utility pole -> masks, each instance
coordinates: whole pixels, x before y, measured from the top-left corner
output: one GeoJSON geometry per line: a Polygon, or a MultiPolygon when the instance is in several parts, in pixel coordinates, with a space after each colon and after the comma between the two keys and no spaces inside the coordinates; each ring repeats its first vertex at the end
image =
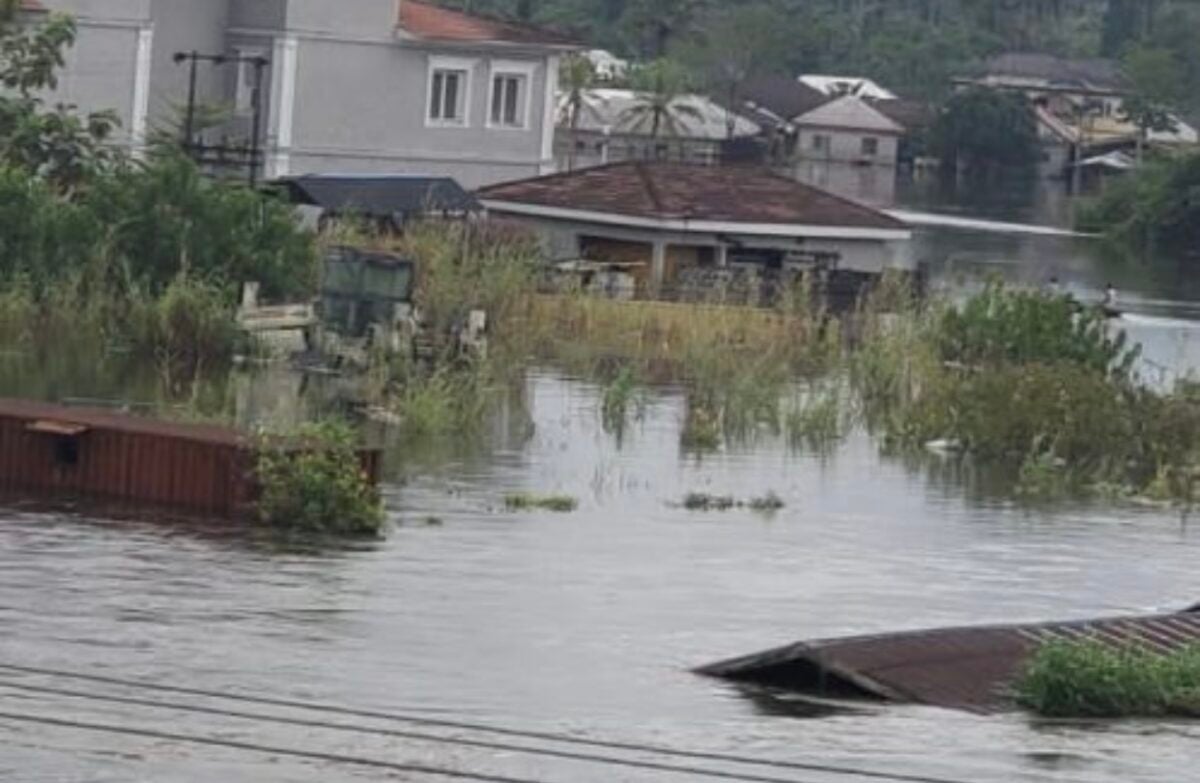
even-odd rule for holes
{"type": "Polygon", "coordinates": [[[198,163],[219,166],[239,165],[246,167],[249,186],[254,187],[258,184],[263,155],[261,135],[262,129],[262,89],[265,70],[270,61],[262,56],[250,56],[203,53],[193,50],[174,54],[173,60],[177,65],[187,63],[189,67],[189,83],[182,142],[184,151],[198,163]],[[235,145],[224,140],[219,144],[207,144],[197,139],[196,123],[198,70],[200,63],[207,63],[216,68],[232,65],[239,69],[246,64],[254,68],[253,80],[251,136],[247,144],[235,145]]]}

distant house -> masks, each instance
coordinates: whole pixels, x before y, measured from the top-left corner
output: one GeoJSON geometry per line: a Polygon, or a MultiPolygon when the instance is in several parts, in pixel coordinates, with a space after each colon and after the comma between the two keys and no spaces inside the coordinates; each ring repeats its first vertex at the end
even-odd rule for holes
{"type": "Polygon", "coordinates": [[[78,22],[78,41],[68,56],[54,99],[75,104],[86,110],[115,109],[122,123],[121,142],[136,150],[144,146],[149,130],[171,124],[189,93],[189,65],[175,62],[175,54],[191,52],[228,58],[221,63],[205,62],[197,70],[196,97],[201,104],[228,107],[233,118],[209,132],[209,138],[239,144],[251,141],[255,106],[261,110],[260,138],[266,178],[319,173],[415,174],[452,177],[470,187],[553,171],[554,110],[560,57],[579,48],[572,39],[550,31],[467,14],[412,0],[38,0],[39,7],[72,14],[78,22]],[[261,85],[257,85],[251,58],[266,61],[261,85]]]}
{"type": "Polygon", "coordinates": [[[540,235],[547,257],[558,262],[582,258],[619,264],[635,270],[641,289],[655,291],[670,287],[685,275],[698,270],[822,268],[849,275],[873,276],[891,268],[910,269],[914,266],[906,248],[911,235],[907,225],[883,213],[764,170],[736,167],[627,162],[488,187],[476,194],[489,214],[528,225],[540,235]]]}
{"type": "Polygon", "coordinates": [[[723,146],[732,140],[757,137],[761,131],[758,125],[700,95],[689,94],[678,96],[672,103],[669,117],[662,118],[656,135],[652,113],[639,109],[650,97],[631,90],[600,88],[585,91],[575,124],[572,129],[572,108],[568,96],[560,96],[556,140],[556,158],[560,169],[579,168],[631,160],[653,160],[708,164],[719,162],[723,146]]]}
{"type": "MultiPolygon", "coordinates": [[[[1131,84],[1116,62],[1100,59],[1070,59],[1042,53],[1006,53],[989,60],[972,74],[955,80],[959,87],[981,87],[1022,93],[1030,101],[1044,149],[1044,168],[1054,174],[1071,168],[1072,162],[1103,155],[1107,152],[1137,146],[1140,131],[1123,113],[1124,102],[1131,90],[1131,84]]],[[[1149,133],[1150,144],[1168,146],[1191,146],[1200,141],[1197,130],[1178,116],[1173,130],[1149,133]]]]}
{"type": "Polygon", "coordinates": [[[611,82],[623,79],[628,75],[630,68],[629,61],[618,57],[609,51],[601,49],[592,49],[582,53],[583,57],[591,63],[596,79],[602,82],[611,82]]]}
{"type": "Polygon", "coordinates": [[[798,77],[798,81],[810,88],[819,92],[828,97],[839,97],[849,95],[860,98],[875,100],[893,100],[897,98],[895,94],[871,80],[866,78],[845,76],[815,75],[806,74],[798,77]]]}
{"type": "Polygon", "coordinates": [[[793,119],[792,123],[797,131],[796,156],[804,160],[829,161],[870,165],[896,166],[898,156],[899,141],[906,129],[863,99],[850,95],[835,99],[793,119]]]}

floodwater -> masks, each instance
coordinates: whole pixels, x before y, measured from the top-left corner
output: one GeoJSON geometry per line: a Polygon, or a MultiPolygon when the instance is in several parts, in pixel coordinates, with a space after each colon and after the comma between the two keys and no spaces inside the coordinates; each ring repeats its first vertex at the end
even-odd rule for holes
{"type": "MultiPolygon", "coordinates": [[[[294,755],[331,754],[535,781],[656,781],[727,779],[862,782],[864,776],[484,734],[458,725],[408,723],[16,672],[4,666],[21,665],[236,694],[319,702],[424,719],[952,781],[1164,781],[1190,780],[1200,725],[1178,722],[1046,724],[1019,714],[981,717],[927,708],[873,705],[837,709],[694,676],[691,667],[801,639],[956,624],[1054,619],[1184,608],[1200,601],[1200,531],[1175,512],[1099,503],[1023,509],[997,494],[986,479],[952,462],[890,460],[861,432],[829,455],[797,451],[770,437],[698,459],[679,448],[684,400],[676,390],[659,389],[620,442],[601,428],[599,388],[546,369],[528,376],[521,412],[510,412],[481,443],[448,445],[434,452],[393,442],[386,495],[395,529],[385,542],[343,549],[266,541],[231,530],[180,523],[133,522],[9,507],[0,529],[0,781],[244,781],[439,780],[435,775],[294,755]],[[749,497],[773,491],[787,503],[778,514],[686,512],[677,503],[690,490],[749,497]],[[505,513],[501,498],[511,490],[567,493],[582,503],[573,514],[505,513]],[[600,756],[587,761],[460,744],[480,740],[600,756]],[[611,765],[613,758],[691,768],[671,771],[611,765]],[[379,728],[421,732],[437,740],[379,734],[379,728]],[[277,722],[268,718],[335,723],[343,728],[277,722]],[[187,711],[188,707],[241,712],[241,716],[187,711]],[[228,744],[216,747],[184,741],[196,736],[228,744]],[[116,725],[142,735],[100,733],[116,725]],[[30,717],[87,726],[29,722],[30,717]]],[[[1036,283],[1052,275],[1086,298],[1123,273],[1075,241],[933,233],[920,239],[941,286],[963,290],[992,274],[1036,283]]],[[[1128,273],[1118,280],[1130,333],[1147,344],[1145,371],[1180,377],[1200,367],[1194,310],[1167,281],[1128,273]]],[[[32,380],[0,366],[0,394],[20,392],[32,380]]],[[[239,391],[250,406],[278,402],[287,388],[239,391]]],[[[66,380],[34,387],[47,395],[88,396],[66,380]]]]}

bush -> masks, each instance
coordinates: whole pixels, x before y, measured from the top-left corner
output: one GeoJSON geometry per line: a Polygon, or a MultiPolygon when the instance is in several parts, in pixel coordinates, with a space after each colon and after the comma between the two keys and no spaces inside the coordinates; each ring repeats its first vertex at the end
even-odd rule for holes
{"type": "Polygon", "coordinates": [[[1015,685],[1016,700],[1022,706],[1042,716],[1061,718],[1157,717],[1167,715],[1196,715],[1200,702],[1200,647],[1190,647],[1163,655],[1138,646],[1112,647],[1095,640],[1050,642],[1040,647],[1028,664],[1015,685]]]}
{"type": "Polygon", "coordinates": [[[355,434],[348,426],[339,423],[327,422],[303,426],[293,437],[264,440],[257,465],[257,476],[261,486],[258,510],[261,520],[274,527],[292,531],[358,536],[378,536],[386,520],[381,497],[362,470],[355,434]]]}
{"type": "Polygon", "coordinates": [[[1138,355],[1137,349],[1128,349],[1124,331],[1112,337],[1104,314],[1095,309],[1081,310],[1072,298],[1039,292],[1008,289],[1002,283],[991,283],[982,293],[970,298],[961,309],[948,309],[937,326],[939,349],[944,360],[971,365],[983,365],[1001,363],[1074,363],[1099,373],[1113,372],[1117,377],[1127,377],[1138,355]]]}
{"type": "Polygon", "coordinates": [[[1114,183],[1101,197],[1080,213],[1077,225],[1080,230],[1102,233],[1114,247],[1138,256],[1157,250],[1194,257],[1200,254],[1200,199],[1195,198],[1200,185],[1200,152],[1185,155],[1151,160],[1137,170],[1114,183]]]}

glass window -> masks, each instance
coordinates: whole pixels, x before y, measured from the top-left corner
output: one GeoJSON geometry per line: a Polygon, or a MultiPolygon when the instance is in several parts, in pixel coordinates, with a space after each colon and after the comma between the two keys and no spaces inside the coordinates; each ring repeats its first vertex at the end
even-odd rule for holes
{"type": "Polygon", "coordinates": [[[256,92],[258,85],[256,75],[257,68],[252,59],[265,57],[261,51],[253,50],[238,50],[237,55],[239,59],[237,63],[237,80],[235,98],[235,111],[238,116],[246,116],[252,114],[258,98],[256,92]]]}
{"type": "Polygon", "coordinates": [[[465,99],[467,72],[463,70],[447,69],[435,69],[432,75],[430,95],[429,120],[450,124],[465,124],[465,99]]]}
{"type": "Polygon", "coordinates": [[[814,151],[823,152],[828,151],[829,147],[829,137],[822,134],[814,134],[812,138],[811,146],[814,151]]]}
{"type": "Polygon", "coordinates": [[[874,156],[878,154],[879,148],[879,139],[872,137],[867,137],[862,139],[861,144],[861,151],[864,156],[874,156]]]}
{"type": "Polygon", "coordinates": [[[493,77],[491,105],[491,124],[500,127],[525,127],[526,76],[519,74],[498,74],[493,77]]]}

